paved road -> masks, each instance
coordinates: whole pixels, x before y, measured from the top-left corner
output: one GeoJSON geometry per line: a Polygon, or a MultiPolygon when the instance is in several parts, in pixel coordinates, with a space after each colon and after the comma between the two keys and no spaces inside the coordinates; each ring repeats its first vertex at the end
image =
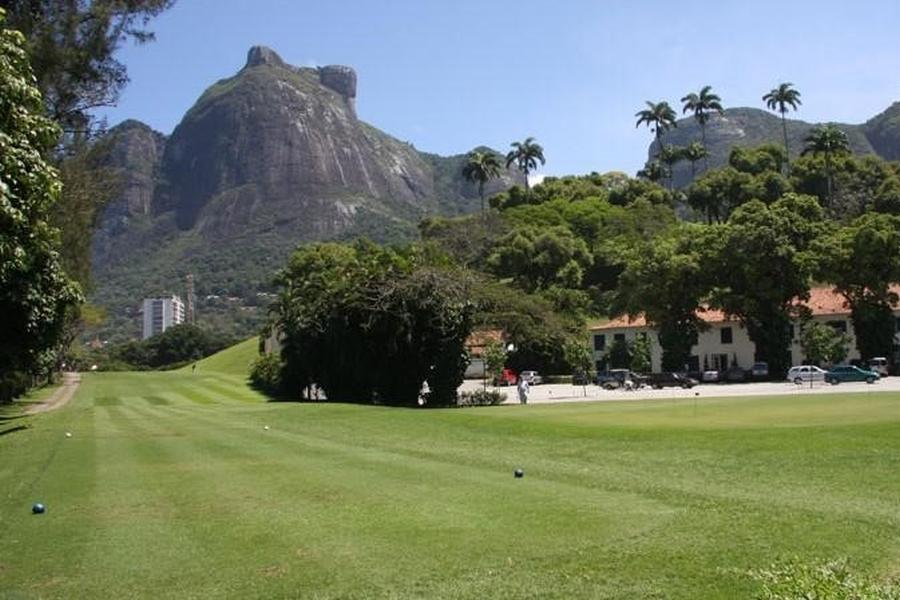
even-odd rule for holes
{"type": "MultiPolygon", "coordinates": [[[[688,390],[677,388],[667,388],[656,390],[648,388],[632,391],[614,391],[604,390],[594,384],[585,387],[560,384],[532,386],[529,393],[529,403],[541,403],[587,401],[624,401],[654,399],[687,398],[698,395],[702,397],[719,397],[765,395],[786,395],[858,392],[900,392],[900,377],[895,376],[886,378],[870,385],[863,382],[834,385],[820,383],[797,385],[787,382],[769,382],[730,384],[702,384],[688,390]]],[[[507,403],[518,403],[516,388],[512,386],[497,388],[508,395],[507,403]]],[[[481,380],[466,380],[459,390],[469,390],[482,388],[481,380]]]]}

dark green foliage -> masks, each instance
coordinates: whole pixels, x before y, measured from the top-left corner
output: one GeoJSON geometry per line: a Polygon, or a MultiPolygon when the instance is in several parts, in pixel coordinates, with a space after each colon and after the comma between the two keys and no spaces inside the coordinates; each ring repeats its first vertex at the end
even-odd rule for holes
{"type": "Polygon", "coordinates": [[[626,341],[622,339],[615,339],[612,343],[604,358],[607,364],[607,368],[612,369],[625,369],[631,367],[632,359],[631,349],[626,341]]]}
{"type": "Polygon", "coordinates": [[[650,101],[646,101],[647,108],[637,112],[634,116],[638,117],[636,123],[636,127],[644,124],[651,129],[655,136],[656,152],[656,156],[661,151],[662,147],[661,138],[664,132],[672,128],[677,127],[676,118],[676,113],[666,101],[655,103],[650,101]]]}
{"type": "Polygon", "coordinates": [[[758,175],[767,172],[781,172],[787,159],[783,148],[772,144],[764,144],[759,146],[748,148],[737,146],[732,149],[728,159],[728,164],[740,172],[758,175]]]}
{"type": "Polygon", "coordinates": [[[142,44],[153,39],[153,34],[142,28],[152,18],[171,6],[175,0],[83,0],[79,1],[41,0],[3,0],[0,6],[8,10],[8,25],[24,33],[38,86],[44,97],[50,117],[69,131],[83,133],[90,125],[92,118],[89,112],[97,107],[114,105],[128,80],[125,66],[113,57],[121,45],[129,40],[142,44]]]}
{"type": "Polygon", "coordinates": [[[496,390],[489,390],[477,389],[479,390],[466,391],[460,392],[457,402],[457,406],[463,407],[474,406],[492,406],[501,404],[507,400],[507,394],[496,390]]]}
{"type": "Polygon", "coordinates": [[[651,358],[651,349],[649,336],[645,335],[639,335],[629,344],[629,352],[631,356],[629,367],[632,371],[639,373],[649,373],[652,367],[651,358]]]}
{"type": "Polygon", "coordinates": [[[260,355],[253,363],[250,370],[250,382],[253,387],[265,393],[272,395],[277,395],[282,392],[282,384],[283,378],[282,373],[284,366],[282,359],[278,354],[274,353],[260,355]]]}
{"type": "Polygon", "coordinates": [[[790,324],[801,313],[795,299],[807,299],[815,262],[809,251],[812,244],[823,231],[823,211],[814,198],[790,194],[769,205],[756,201],[748,202],[737,209],[724,227],[715,261],[711,266],[717,274],[710,304],[741,320],[756,348],[756,359],[768,362],[770,373],[784,373],[790,365],[790,324]]]}
{"type": "Polygon", "coordinates": [[[465,267],[478,268],[484,266],[496,240],[506,234],[510,228],[509,222],[496,213],[488,213],[482,219],[471,216],[457,217],[428,217],[419,223],[419,233],[424,242],[435,245],[452,257],[454,261],[465,267]]]}
{"type": "Polygon", "coordinates": [[[527,179],[530,172],[536,170],[539,162],[545,165],[545,159],[542,146],[536,143],[535,138],[529,137],[522,142],[513,142],[511,145],[512,149],[506,156],[506,167],[508,168],[514,164],[523,174],[525,178],[525,186],[526,190],[530,187],[527,179]]]}
{"type": "Polygon", "coordinates": [[[585,267],[591,266],[592,258],[584,241],[576,237],[569,229],[562,227],[545,228],[519,227],[499,240],[488,260],[491,269],[501,277],[511,277],[516,284],[525,290],[531,292],[557,285],[569,288],[576,288],[581,285],[585,267]]]}
{"type": "Polygon", "coordinates": [[[274,324],[283,335],[284,383],[288,392],[298,397],[300,389],[314,382],[322,387],[330,400],[363,403],[373,402],[409,406],[416,405],[423,382],[427,380],[430,390],[429,405],[452,405],[466,365],[464,343],[470,332],[475,306],[471,299],[472,277],[439,257],[418,248],[395,250],[380,248],[366,241],[352,245],[320,244],[299,248],[278,278],[280,293],[273,310],[274,324]]]}
{"type": "Polygon", "coordinates": [[[834,230],[820,239],[815,250],[820,259],[817,263],[820,277],[833,283],[837,291],[844,296],[851,310],[851,317],[859,351],[864,359],[880,356],[891,357],[894,339],[893,310],[900,302],[900,297],[889,287],[900,279],[900,216],[869,213],[860,217],[848,226],[834,230]]]}
{"type": "Polygon", "coordinates": [[[790,185],[786,178],[774,171],[764,171],[757,175],[741,171],[731,166],[720,169],[716,169],[703,174],[687,189],[687,203],[695,210],[705,215],[707,223],[722,223],[739,206],[754,199],[769,203],[774,201],[790,190],[790,185]]]}
{"type": "MultiPolygon", "coordinates": [[[[49,218],[60,192],[59,174],[42,158],[57,142],[59,131],[55,124],[43,116],[43,106],[40,94],[31,84],[32,77],[21,33],[0,29],[0,170],[0,325],[0,381],[19,381],[16,371],[45,375],[54,365],[58,352],[65,343],[64,328],[81,298],[79,288],[64,271],[60,262],[58,231],[50,225],[49,218]]],[[[4,385],[0,401],[8,401],[17,386],[4,385]]],[[[0,9],[0,28],[4,26],[2,9],[0,9]]]]}
{"type": "Polygon", "coordinates": [[[467,155],[466,162],[461,171],[463,178],[467,181],[477,184],[481,205],[481,210],[483,216],[485,212],[485,185],[491,180],[499,177],[501,168],[499,155],[489,151],[485,152],[474,150],[467,155]]]}
{"type": "Polygon", "coordinates": [[[120,360],[138,369],[152,369],[168,367],[198,360],[221,350],[231,344],[233,340],[190,324],[181,324],[169,328],[162,333],[143,341],[131,341],[111,350],[111,358],[120,360]]]}
{"type": "Polygon", "coordinates": [[[808,319],[801,325],[800,334],[800,341],[806,361],[814,365],[841,363],[846,359],[849,348],[849,338],[829,325],[808,319]]]}

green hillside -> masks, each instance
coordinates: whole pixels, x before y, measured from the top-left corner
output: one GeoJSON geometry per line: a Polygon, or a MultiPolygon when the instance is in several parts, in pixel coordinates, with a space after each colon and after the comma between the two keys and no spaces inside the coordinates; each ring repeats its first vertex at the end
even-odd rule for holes
{"type": "Polygon", "coordinates": [[[181,369],[182,372],[206,373],[211,372],[224,374],[236,377],[246,378],[249,374],[249,367],[259,354],[259,337],[253,337],[223,350],[196,363],[196,370],[189,365],[181,369]]]}

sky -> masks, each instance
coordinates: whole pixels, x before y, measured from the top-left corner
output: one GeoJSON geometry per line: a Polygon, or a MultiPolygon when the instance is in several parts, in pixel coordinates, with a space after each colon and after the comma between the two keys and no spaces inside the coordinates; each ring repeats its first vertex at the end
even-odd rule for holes
{"type": "Polygon", "coordinates": [[[520,0],[513,2],[485,0],[178,0],[174,7],[149,23],[157,41],[143,45],[125,44],[117,56],[127,67],[131,81],[116,106],[100,112],[110,126],[133,117],[168,135],[206,87],[239,71],[252,44],[270,46],[287,62],[301,67],[343,63],[358,72],[357,111],[360,118],[421,150],[446,155],[463,153],[482,144],[506,152],[511,142],[533,136],[544,148],[547,163],[541,173],[559,175],[619,170],[633,174],[643,165],[652,133],[644,127],[636,128],[634,114],[648,101],[668,101],[680,112],[680,98],[709,84],[727,106],[764,107],[760,97],[783,81],[795,83],[803,103],[795,117],[812,122],[861,123],[900,99],[900,4],[897,0],[721,1],[593,0],[520,0]]]}

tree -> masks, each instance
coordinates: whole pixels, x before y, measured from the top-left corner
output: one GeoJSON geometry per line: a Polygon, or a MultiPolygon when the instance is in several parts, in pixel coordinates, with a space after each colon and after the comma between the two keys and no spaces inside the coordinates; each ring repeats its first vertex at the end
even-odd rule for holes
{"type": "Polygon", "coordinates": [[[644,179],[653,183],[658,183],[661,179],[671,178],[671,171],[659,160],[652,161],[648,161],[643,168],[637,173],[637,177],[644,179]]]}
{"type": "Polygon", "coordinates": [[[711,306],[722,310],[729,316],[739,318],[756,347],[756,360],[768,362],[771,373],[784,373],[790,366],[790,328],[792,320],[803,314],[803,306],[799,301],[808,299],[810,283],[815,270],[816,260],[811,248],[824,229],[824,213],[814,197],[789,194],[770,205],[754,199],[736,209],[723,229],[716,258],[707,267],[718,275],[711,294],[711,306]]]}
{"type": "Polygon", "coordinates": [[[41,95],[34,85],[23,36],[18,32],[5,29],[5,13],[0,9],[0,155],[0,313],[3,317],[0,321],[0,401],[8,401],[22,389],[9,383],[21,380],[15,372],[46,373],[54,365],[66,322],[82,298],[79,288],[64,272],[59,259],[59,235],[47,221],[60,192],[59,175],[43,157],[54,147],[59,135],[58,127],[45,117],[41,95]]]}
{"type": "Polygon", "coordinates": [[[546,289],[556,285],[568,288],[576,288],[581,286],[584,270],[592,264],[592,257],[584,241],[573,234],[569,229],[560,226],[540,229],[528,226],[515,229],[499,240],[487,263],[495,273],[503,277],[511,277],[516,285],[529,292],[546,289]]]}
{"type": "Polygon", "coordinates": [[[839,363],[845,360],[848,354],[849,339],[845,334],[826,324],[808,319],[801,325],[800,334],[800,344],[807,362],[818,365],[839,363]]]}
{"type": "MultiPolygon", "coordinates": [[[[683,114],[691,111],[701,128],[701,137],[703,150],[707,150],[705,130],[712,113],[725,114],[721,102],[721,98],[717,95],[711,92],[711,86],[707,85],[702,88],[699,93],[691,93],[683,97],[681,101],[683,104],[683,114]]],[[[702,158],[704,159],[704,171],[709,170],[708,161],[708,150],[702,158]]]]}
{"type": "Polygon", "coordinates": [[[607,368],[618,369],[626,369],[630,368],[632,359],[631,351],[627,342],[623,339],[615,339],[610,346],[605,356],[607,368]]]}
{"type": "Polygon", "coordinates": [[[500,163],[497,156],[491,152],[485,152],[476,150],[469,153],[466,158],[466,162],[463,167],[462,172],[463,177],[468,181],[478,184],[478,189],[481,202],[481,208],[482,218],[485,214],[485,206],[484,187],[487,182],[500,176],[500,163]]]}
{"type": "Polygon", "coordinates": [[[648,373],[652,370],[651,353],[651,343],[649,338],[646,334],[642,335],[638,334],[631,343],[629,350],[631,357],[629,368],[638,373],[648,373]]]}
{"type": "Polygon", "coordinates": [[[668,176],[668,187],[671,192],[674,184],[674,167],[676,164],[684,159],[684,155],[683,148],[678,148],[670,144],[666,144],[660,151],[658,155],[659,162],[665,165],[668,176]]]}
{"type": "Polygon", "coordinates": [[[763,100],[769,109],[780,113],[782,121],[786,162],[786,166],[790,171],[790,153],[786,125],[786,113],[789,107],[795,111],[802,103],[800,99],[800,92],[792,87],[792,83],[788,82],[780,84],[762,97],[763,100]]]}
{"type": "Polygon", "coordinates": [[[634,116],[638,117],[636,127],[645,124],[654,133],[657,150],[657,157],[662,148],[662,144],[661,140],[663,133],[676,126],[676,113],[666,101],[655,103],[649,101],[645,101],[648,108],[637,112],[634,116]]]}
{"type": "Polygon", "coordinates": [[[528,137],[522,142],[514,142],[510,145],[513,149],[506,155],[506,167],[509,168],[514,162],[520,171],[524,174],[526,190],[529,190],[528,174],[538,168],[538,160],[541,165],[545,164],[545,159],[542,146],[536,143],[534,137],[528,137]]]}
{"type": "Polygon", "coordinates": [[[286,390],[296,395],[313,382],[321,386],[330,401],[416,406],[423,383],[428,381],[431,404],[453,405],[466,366],[465,341],[471,332],[475,305],[471,302],[473,278],[442,257],[418,247],[392,249],[361,241],[352,245],[316,244],[297,249],[277,279],[280,290],[273,308],[273,325],[285,336],[282,348],[286,390]]]}
{"type": "Polygon", "coordinates": [[[891,357],[895,331],[893,311],[900,299],[892,285],[900,279],[900,216],[872,213],[866,213],[847,226],[836,229],[821,239],[814,252],[820,257],[818,277],[833,283],[837,292],[843,296],[851,310],[851,318],[858,348],[863,359],[879,356],[891,357]]]}
{"type": "Polygon", "coordinates": [[[836,155],[845,155],[850,153],[850,146],[846,133],[832,123],[821,126],[814,127],[805,140],[805,146],[801,154],[824,155],[827,183],[827,202],[830,207],[833,200],[833,183],[834,177],[832,165],[832,158],[836,155]]]}
{"type": "Polygon", "coordinates": [[[659,342],[662,349],[662,369],[668,371],[680,371],[689,361],[692,346],[696,344],[698,333],[706,327],[700,316],[701,306],[710,289],[709,256],[717,254],[716,246],[721,237],[721,229],[717,227],[705,227],[693,224],[685,224],[674,230],[660,234],[642,244],[627,254],[624,270],[619,278],[611,313],[616,314],[628,314],[633,317],[643,315],[646,321],[657,329],[659,342]]]}
{"type": "Polygon", "coordinates": [[[90,128],[92,119],[90,112],[99,107],[114,105],[128,80],[126,66],[115,59],[116,52],[128,39],[140,44],[154,40],[153,33],[144,28],[150,20],[174,4],[174,0],[2,0],[1,4],[8,12],[8,26],[24,33],[38,87],[44,98],[48,115],[68,132],[84,133],[90,128]]]}
{"type": "MultiPolygon", "coordinates": [[[[691,143],[683,149],[683,158],[691,163],[691,180],[693,181],[696,176],[696,162],[702,159],[706,160],[709,154],[708,151],[704,145],[695,141],[691,143]]],[[[708,162],[705,167],[705,170],[708,170],[708,162]]]]}
{"type": "Polygon", "coordinates": [[[483,359],[485,366],[484,374],[493,382],[499,381],[507,359],[507,350],[503,343],[495,341],[487,345],[484,349],[483,359]]]}

